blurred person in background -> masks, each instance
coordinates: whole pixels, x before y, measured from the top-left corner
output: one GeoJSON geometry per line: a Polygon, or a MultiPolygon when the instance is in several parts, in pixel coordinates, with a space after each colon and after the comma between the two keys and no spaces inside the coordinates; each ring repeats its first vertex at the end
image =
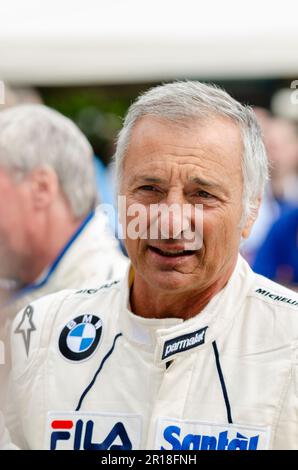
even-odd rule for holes
{"type": "Polygon", "coordinates": [[[24,104],[41,104],[43,103],[42,99],[40,95],[36,89],[31,87],[20,87],[12,86],[4,82],[4,101],[2,104],[0,101],[0,111],[17,105],[24,104]]]}
{"type": "Polygon", "coordinates": [[[254,271],[267,277],[277,282],[284,284],[293,289],[298,290],[298,207],[281,216],[274,224],[257,254],[253,267],[254,271]]]}
{"type": "MultiPolygon", "coordinates": [[[[118,249],[118,243],[108,230],[106,217],[99,208],[96,212],[97,195],[93,162],[93,151],[86,138],[72,122],[55,111],[41,105],[21,105],[0,111],[0,287],[3,296],[11,298],[2,307],[0,322],[0,340],[5,339],[7,330],[16,313],[26,304],[34,299],[49,293],[66,288],[84,287],[84,283],[99,285],[107,279],[121,277],[126,268],[127,261],[118,249]]],[[[27,348],[30,337],[29,330],[35,328],[30,316],[25,316],[19,327],[27,348]]]]}
{"type": "Polygon", "coordinates": [[[262,129],[263,137],[269,161],[270,169],[270,181],[267,185],[260,209],[258,218],[252,230],[250,238],[246,240],[242,247],[242,252],[249,262],[253,264],[259,250],[273,224],[278,218],[294,208],[298,203],[298,195],[297,191],[298,181],[297,177],[298,157],[298,142],[297,131],[294,123],[287,119],[283,118],[272,117],[268,111],[260,108],[255,108],[255,112],[259,123],[262,129]]]}
{"type": "Polygon", "coordinates": [[[3,283],[17,288],[18,304],[23,302],[24,296],[38,296],[69,286],[76,287],[86,280],[94,279],[100,283],[106,279],[120,274],[126,262],[118,251],[118,244],[106,230],[106,220],[100,211],[95,215],[97,198],[91,147],[83,135],[70,120],[42,105],[22,105],[0,112],[0,187],[1,195],[0,218],[0,242],[1,258],[0,277],[3,283]],[[77,249],[79,244],[83,244],[84,248],[77,249]]]}
{"type": "Polygon", "coordinates": [[[298,165],[298,141],[297,130],[295,124],[289,120],[283,118],[273,117],[265,135],[265,145],[270,158],[271,168],[271,186],[274,198],[281,206],[285,203],[292,203],[298,205],[298,195],[297,191],[298,187],[297,171],[298,165]]]}
{"type": "MultiPolygon", "coordinates": [[[[113,212],[112,211],[108,213],[108,222],[112,231],[117,235],[117,211],[115,205],[115,195],[114,182],[110,177],[107,169],[100,158],[93,155],[93,162],[95,174],[96,188],[98,197],[101,203],[110,205],[114,207],[114,211],[115,217],[112,216],[113,212]]],[[[23,104],[45,104],[42,97],[36,88],[31,87],[13,86],[5,83],[4,92],[5,98],[4,103],[0,103],[0,111],[12,107],[23,104]]]]}

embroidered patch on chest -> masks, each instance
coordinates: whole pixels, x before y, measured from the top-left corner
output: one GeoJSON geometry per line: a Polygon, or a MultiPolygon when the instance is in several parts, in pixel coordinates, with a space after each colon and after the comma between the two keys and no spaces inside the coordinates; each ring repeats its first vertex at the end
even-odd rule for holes
{"type": "Polygon", "coordinates": [[[90,357],[96,350],[102,334],[102,321],[98,316],[91,314],[84,314],[76,317],[67,323],[60,333],[59,342],[59,350],[63,357],[71,361],[81,361],[90,357]]]}
{"type": "Polygon", "coordinates": [[[220,425],[207,422],[193,421],[189,421],[167,418],[159,418],[157,428],[155,448],[161,450],[258,450],[265,450],[269,448],[270,435],[270,431],[269,427],[253,426],[247,426],[234,424],[220,425]]]}
{"type": "Polygon", "coordinates": [[[141,432],[141,416],[132,414],[120,414],[88,412],[49,412],[47,418],[45,441],[45,449],[50,450],[134,450],[139,449],[141,432]]]}

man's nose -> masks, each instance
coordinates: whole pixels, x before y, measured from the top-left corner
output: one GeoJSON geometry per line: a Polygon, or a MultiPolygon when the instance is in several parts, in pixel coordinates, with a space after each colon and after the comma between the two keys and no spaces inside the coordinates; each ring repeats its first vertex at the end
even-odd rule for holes
{"type": "Polygon", "coordinates": [[[160,221],[161,225],[161,234],[162,238],[170,238],[177,239],[182,238],[183,232],[189,228],[191,221],[190,222],[191,217],[188,213],[185,198],[182,190],[178,190],[169,192],[166,199],[164,208],[161,212],[161,217],[160,221]]]}
{"type": "Polygon", "coordinates": [[[170,189],[167,194],[164,202],[169,206],[176,204],[176,205],[180,205],[181,207],[186,203],[185,196],[183,190],[183,188],[172,188],[174,189],[170,189]]]}

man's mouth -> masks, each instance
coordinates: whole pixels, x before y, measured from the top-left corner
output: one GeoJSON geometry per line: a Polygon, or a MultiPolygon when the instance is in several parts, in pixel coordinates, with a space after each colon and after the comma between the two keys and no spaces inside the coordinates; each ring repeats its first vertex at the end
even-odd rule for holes
{"type": "Polygon", "coordinates": [[[176,249],[164,248],[163,249],[154,247],[153,246],[149,246],[149,249],[154,252],[162,256],[167,257],[168,257],[189,256],[194,254],[195,252],[195,250],[176,249]]]}

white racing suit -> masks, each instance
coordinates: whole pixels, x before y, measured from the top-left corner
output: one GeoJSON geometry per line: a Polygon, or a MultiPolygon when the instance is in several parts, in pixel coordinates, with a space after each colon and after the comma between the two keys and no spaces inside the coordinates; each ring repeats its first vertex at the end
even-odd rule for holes
{"type": "Polygon", "coordinates": [[[98,285],[109,279],[124,277],[128,263],[127,259],[118,248],[118,243],[112,236],[108,229],[107,218],[103,212],[97,210],[95,214],[91,212],[70,239],[51,266],[47,268],[36,282],[19,291],[6,305],[0,304],[0,410],[2,409],[5,398],[7,377],[10,367],[9,341],[8,341],[11,325],[18,311],[33,300],[62,289],[71,288],[75,289],[87,285],[94,284],[98,285]]]}
{"type": "Polygon", "coordinates": [[[254,273],[240,256],[237,265],[226,287],[213,298],[201,313],[186,321],[175,319],[147,319],[139,317],[129,311],[129,288],[133,275],[132,268],[122,282],[110,283],[97,289],[60,292],[37,301],[18,315],[12,330],[12,352],[13,356],[12,395],[8,416],[9,430],[15,443],[24,449],[168,449],[223,450],[298,449],[298,366],[297,362],[298,328],[298,295],[254,273]]]}
{"type": "Polygon", "coordinates": [[[15,446],[11,443],[9,435],[5,426],[4,420],[1,410],[0,413],[0,449],[3,450],[17,450],[17,447],[15,446]]]}

